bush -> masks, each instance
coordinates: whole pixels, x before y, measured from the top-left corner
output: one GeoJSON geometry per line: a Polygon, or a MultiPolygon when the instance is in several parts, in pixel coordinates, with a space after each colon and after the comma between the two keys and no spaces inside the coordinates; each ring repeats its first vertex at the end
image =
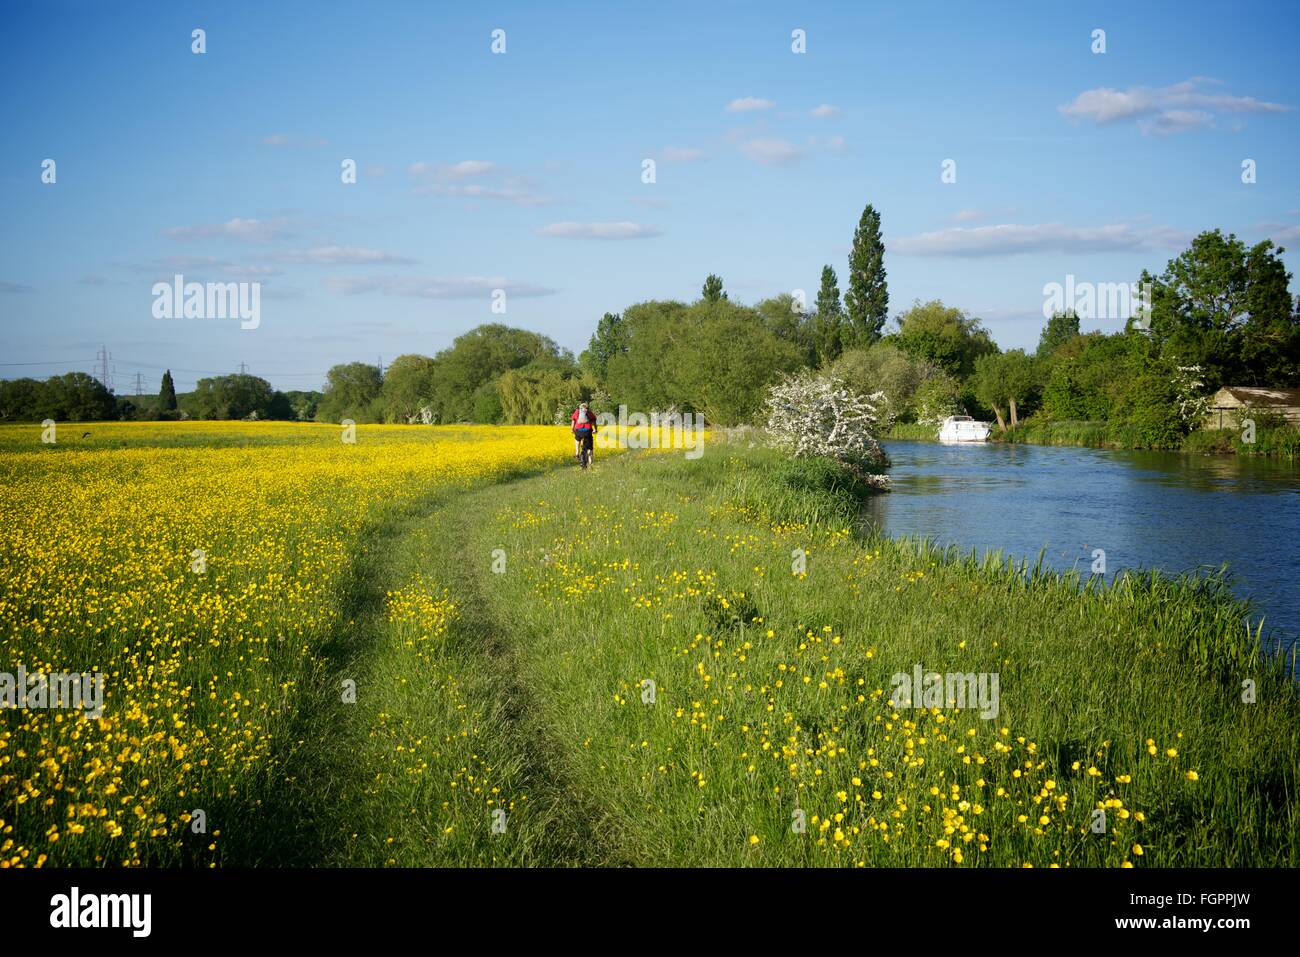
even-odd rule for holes
{"type": "Polygon", "coordinates": [[[803,370],[769,389],[766,403],[768,411],[767,428],[776,447],[797,459],[821,457],[835,461],[851,469],[861,481],[876,488],[888,489],[889,479],[883,472],[889,463],[875,436],[881,425],[878,409],[884,398],[880,392],[867,397],[855,392],[834,376],[803,370]]]}
{"type": "Polygon", "coordinates": [[[915,420],[917,424],[929,427],[940,425],[949,416],[957,414],[961,405],[961,386],[954,378],[943,372],[937,372],[922,382],[916,391],[913,402],[915,420]]]}
{"type": "Polygon", "coordinates": [[[884,342],[878,342],[868,347],[847,350],[830,367],[830,373],[857,393],[866,395],[883,392],[890,418],[908,421],[914,417],[914,397],[919,385],[929,376],[936,374],[938,370],[924,360],[913,358],[894,345],[884,342]]]}
{"type": "Polygon", "coordinates": [[[474,422],[484,424],[499,424],[503,417],[503,406],[501,397],[496,380],[481,384],[475,391],[473,395],[471,418],[474,422]]]}
{"type": "Polygon", "coordinates": [[[1122,421],[1136,432],[1136,445],[1149,448],[1179,448],[1187,430],[1178,408],[1178,387],[1171,377],[1156,370],[1150,370],[1139,376],[1124,397],[1122,421]]]}

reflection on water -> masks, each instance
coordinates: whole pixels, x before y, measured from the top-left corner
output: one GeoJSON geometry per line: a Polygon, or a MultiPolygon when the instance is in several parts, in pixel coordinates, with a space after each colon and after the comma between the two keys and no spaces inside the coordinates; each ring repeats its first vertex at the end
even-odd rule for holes
{"type": "Polygon", "coordinates": [[[1045,561],[1060,570],[1075,568],[1088,575],[1094,549],[1104,549],[1108,574],[1127,569],[1156,568],[1172,573],[1229,565],[1237,593],[1251,598],[1255,614],[1266,617],[1266,630],[1278,629],[1290,636],[1300,635],[1300,584],[1294,578],[1300,559],[1300,465],[1269,459],[1001,444],[942,445],[928,442],[890,441],[885,444],[892,461],[893,493],[872,497],[863,517],[893,537],[919,534],[969,550],[1001,550],[1008,556],[1033,559],[1043,549],[1045,561]]]}

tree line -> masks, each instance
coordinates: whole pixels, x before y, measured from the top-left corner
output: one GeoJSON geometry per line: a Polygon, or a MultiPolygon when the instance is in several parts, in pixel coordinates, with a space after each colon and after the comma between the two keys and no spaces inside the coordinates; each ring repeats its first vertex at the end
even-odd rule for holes
{"type": "Polygon", "coordinates": [[[843,295],[834,266],[824,265],[814,304],[784,293],[747,306],[730,298],[719,275],[708,275],[696,301],[650,300],[601,316],[585,350],[577,357],[545,335],[496,323],[478,326],[433,356],[403,354],[386,369],[360,361],[333,366],[321,391],[280,392],[255,375],[200,378],[194,392],[178,396],[167,372],[158,396],[117,397],[84,373],[0,382],[0,420],[128,418],[209,418],[421,423],[539,424],[560,422],[580,399],[602,407],[699,412],[719,426],[758,421],[766,389],[786,375],[810,368],[826,371],[862,394],[882,393],[890,421],[932,424],[959,411],[1015,427],[1025,416],[1132,424],[1149,444],[1165,444],[1189,428],[1185,407],[1188,387],[1210,392],[1222,385],[1300,386],[1300,304],[1292,298],[1280,248],[1267,240],[1251,246],[1216,229],[1199,235],[1156,276],[1144,270],[1139,281],[1152,284],[1150,320],[1110,334],[1085,330],[1068,308],[1047,319],[1036,350],[1001,350],[976,316],[937,300],[915,302],[889,320],[889,296],[879,213],[868,204],[854,230],[843,295]]]}

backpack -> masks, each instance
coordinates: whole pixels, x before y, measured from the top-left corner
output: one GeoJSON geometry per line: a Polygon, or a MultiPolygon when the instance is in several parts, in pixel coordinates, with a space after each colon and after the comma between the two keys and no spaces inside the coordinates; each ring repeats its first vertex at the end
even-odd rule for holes
{"type": "Polygon", "coordinates": [[[589,410],[581,408],[577,409],[577,423],[580,425],[586,425],[590,424],[589,414],[589,410]]]}

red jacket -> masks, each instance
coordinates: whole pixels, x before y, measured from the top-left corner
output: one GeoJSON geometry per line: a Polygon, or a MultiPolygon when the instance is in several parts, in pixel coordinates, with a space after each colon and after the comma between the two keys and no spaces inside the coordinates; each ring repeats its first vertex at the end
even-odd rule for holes
{"type": "MultiPolygon", "coordinates": [[[[588,407],[587,414],[588,421],[584,425],[590,428],[594,434],[596,430],[596,414],[588,407]]],[[[571,416],[571,430],[576,431],[581,427],[579,423],[579,409],[575,409],[571,416]]]]}

